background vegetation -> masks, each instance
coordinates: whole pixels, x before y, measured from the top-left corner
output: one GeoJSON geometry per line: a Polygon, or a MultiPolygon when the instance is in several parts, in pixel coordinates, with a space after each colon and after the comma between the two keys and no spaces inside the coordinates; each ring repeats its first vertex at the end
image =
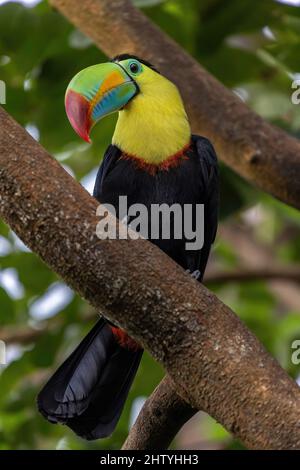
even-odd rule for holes
{"type": "MultiPolygon", "coordinates": [[[[4,224],[0,222],[0,339],[7,339],[8,364],[0,367],[0,449],[112,449],[120,447],[142,402],[151,392],[163,375],[162,370],[146,353],[118,428],[111,438],[89,444],[78,438],[67,428],[51,425],[38,415],[35,404],[36,393],[55,368],[74,347],[94,322],[91,308],[62,283],[39,259],[28,250],[4,224]]],[[[262,116],[297,136],[300,123],[300,107],[291,103],[292,83],[300,69],[300,9],[297,1],[253,0],[134,0],[147,15],[178,42],[215,76],[262,116]]],[[[91,191],[97,168],[113,132],[115,116],[104,120],[93,132],[93,145],[83,144],[70,127],[64,112],[64,92],[69,81],[78,70],[107,59],[96,47],[44,1],[30,5],[0,1],[0,78],[7,84],[7,110],[15,118],[59,160],[72,175],[91,191]]],[[[300,219],[298,213],[250,186],[227,168],[222,165],[221,230],[210,262],[210,272],[235,268],[274,266],[299,263],[300,233],[300,219]]],[[[292,341],[300,338],[300,296],[297,285],[291,281],[273,281],[258,278],[250,282],[215,283],[210,286],[222,300],[233,308],[295,379],[300,375],[300,367],[291,363],[292,341]]],[[[199,413],[178,435],[174,446],[178,448],[239,448],[240,444],[232,439],[224,429],[207,416],[199,413]]]]}

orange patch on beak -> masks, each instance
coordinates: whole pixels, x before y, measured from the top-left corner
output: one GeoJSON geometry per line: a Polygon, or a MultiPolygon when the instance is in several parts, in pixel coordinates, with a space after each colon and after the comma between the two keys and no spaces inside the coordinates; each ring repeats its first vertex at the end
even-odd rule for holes
{"type": "Polygon", "coordinates": [[[101,98],[104,94],[121,84],[124,83],[124,77],[117,71],[113,71],[102,84],[96,94],[93,98],[90,104],[90,111],[91,113],[95,105],[101,98]]]}

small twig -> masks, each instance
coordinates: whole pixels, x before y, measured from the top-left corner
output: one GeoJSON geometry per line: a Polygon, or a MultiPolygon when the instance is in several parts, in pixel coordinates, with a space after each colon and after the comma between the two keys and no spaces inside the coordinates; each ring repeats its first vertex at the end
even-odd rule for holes
{"type": "MultiPolygon", "coordinates": [[[[54,317],[46,322],[41,329],[35,329],[30,327],[26,328],[16,328],[16,326],[6,327],[0,328],[0,340],[4,341],[6,345],[13,344],[20,344],[25,345],[30,344],[35,342],[42,336],[47,332],[55,330],[59,328],[63,323],[62,319],[59,317],[54,317]]],[[[92,312],[82,316],[81,320],[82,324],[88,322],[96,318],[96,312],[92,312]]]]}
{"type": "Polygon", "coordinates": [[[273,279],[289,281],[300,282],[300,266],[296,265],[288,266],[278,265],[268,267],[248,268],[240,268],[233,270],[224,271],[218,270],[208,270],[205,276],[205,284],[213,283],[244,282],[260,280],[275,280],[273,279]]]}
{"type": "MultiPolygon", "coordinates": [[[[222,224],[219,228],[219,235],[224,241],[229,243],[234,249],[235,254],[240,263],[248,270],[269,270],[280,271],[274,254],[277,248],[268,246],[254,239],[248,228],[237,224],[222,224]]],[[[294,310],[298,312],[300,303],[300,293],[297,276],[297,267],[295,267],[295,279],[267,279],[268,285],[272,293],[278,301],[279,305],[282,305],[284,311],[294,310]]],[[[282,267],[283,273],[286,267],[282,267]]]]}

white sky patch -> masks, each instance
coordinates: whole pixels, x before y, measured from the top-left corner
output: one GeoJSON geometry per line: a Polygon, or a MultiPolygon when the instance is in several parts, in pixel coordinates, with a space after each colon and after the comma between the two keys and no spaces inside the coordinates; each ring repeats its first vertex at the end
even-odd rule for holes
{"type": "Polygon", "coordinates": [[[262,28],[263,35],[268,39],[271,40],[275,40],[276,38],[273,32],[270,28],[269,26],[266,26],[262,28]]]}
{"type": "Polygon", "coordinates": [[[16,232],[11,231],[10,233],[13,240],[15,250],[18,251],[27,252],[31,252],[31,251],[22,241],[15,233],[16,232]]]}
{"type": "Polygon", "coordinates": [[[62,164],[62,167],[66,170],[68,174],[74,178],[75,178],[75,175],[71,167],[65,164],[62,164]]]}
{"type": "Polygon", "coordinates": [[[148,397],[141,396],[139,397],[138,397],[133,401],[130,413],[129,421],[129,425],[128,426],[130,430],[131,428],[135,422],[147,398],[148,397]]]}
{"type": "Polygon", "coordinates": [[[68,438],[64,437],[58,441],[58,442],[55,448],[57,450],[70,450],[70,446],[68,438]]]}
{"type": "Polygon", "coordinates": [[[252,51],[256,48],[256,44],[251,36],[241,35],[230,35],[232,36],[228,36],[225,40],[225,42],[229,47],[248,51],[252,51]]]}
{"type": "Polygon", "coordinates": [[[98,167],[96,167],[90,172],[82,178],[80,182],[85,189],[91,194],[93,193],[93,191],[98,170],[98,167]]]}
{"type": "Polygon", "coordinates": [[[0,256],[5,256],[12,252],[12,246],[11,244],[5,237],[1,236],[0,237],[0,256]]]}
{"type": "Polygon", "coordinates": [[[82,143],[80,144],[76,143],[76,145],[74,145],[72,144],[69,149],[54,154],[55,158],[60,162],[62,162],[68,159],[73,156],[75,152],[84,152],[88,149],[89,145],[88,143],[82,143]]]}
{"type": "Polygon", "coordinates": [[[6,367],[8,367],[12,362],[16,361],[22,357],[25,352],[31,350],[31,345],[23,346],[15,344],[11,344],[6,347],[5,354],[5,359],[4,363],[0,365],[0,374],[4,371],[6,367]]]}
{"type": "Polygon", "coordinates": [[[0,374],[4,371],[6,367],[7,367],[13,362],[17,360],[23,355],[25,348],[24,348],[19,345],[15,345],[11,344],[12,345],[8,345],[5,349],[4,357],[2,358],[3,362],[1,362],[0,367],[0,374]]]}
{"type": "Polygon", "coordinates": [[[1,57],[0,55],[0,65],[3,66],[4,66],[10,63],[11,62],[11,58],[10,57],[6,55],[2,55],[1,57]]]}
{"type": "MultiPolygon", "coordinates": [[[[41,0],[14,0],[14,2],[23,4],[27,6],[34,6],[41,2],[41,0]]],[[[2,5],[6,3],[11,3],[12,0],[0,0],[0,5],[2,5]]]]}
{"type": "Polygon", "coordinates": [[[256,205],[246,210],[242,213],[242,217],[245,222],[252,226],[256,226],[260,224],[261,224],[264,219],[264,212],[263,207],[259,204],[256,205]]]}
{"type": "Polygon", "coordinates": [[[12,299],[16,300],[21,299],[24,295],[24,288],[19,279],[17,270],[13,268],[8,268],[1,271],[0,272],[0,285],[7,293],[12,299]]]}
{"type": "Polygon", "coordinates": [[[53,154],[56,159],[60,162],[62,162],[70,158],[73,154],[73,150],[68,150],[66,151],[65,151],[53,154]]]}
{"type": "Polygon", "coordinates": [[[300,80],[300,73],[298,72],[294,72],[296,73],[290,73],[288,74],[291,79],[294,80],[300,80]]]}
{"type": "Polygon", "coordinates": [[[17,360],[23,355],[24,349],[24,348],[18,345],[8,345],[6,349],[6,362],[5,366],[7,366],[12,362],[17,360]]]}
{"type": "Polygon", "coordinates": [[[279,3],[281,3],[293,6],[300,6],[300,0],[275,0],[279,3]]]}
{"type": "Polygon", "coordinates": [[[234,88],[232,91],[244,102],[246,102],[248,100],[249,96],[249,94],[247,90],[243,88],[239,87],[238,88],[234,88]]]}
{"type": "Polygon", "coordinates": [[[23,85],[24,91],[29,91],[31,90],[33,86],[33,82],[32,79],[29,78],[25,80],[24,81],[23,85]]]}
{"type": "Polygon", "coordinates": [[[40,137],[40,133],[38,127],[34,124],[32,123],[28,123],[25,127],[25,128],[30,135],[37,141],[39,141],[40,137]]]}
{"type": "Polygon", "coordinates": [[[64,284],[58,282],[51,285],[44,295],[39,298],[32,303],[29,310],[31,317],[37,320],[43,320],[49,318],[53,316],[66,307],[72,300],[74,296],[73,291],[64,284]]]}

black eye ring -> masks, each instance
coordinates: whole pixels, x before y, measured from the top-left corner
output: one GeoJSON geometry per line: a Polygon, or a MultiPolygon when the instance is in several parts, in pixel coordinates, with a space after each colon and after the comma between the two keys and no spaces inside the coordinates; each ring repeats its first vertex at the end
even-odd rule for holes
{"type": "Polygon", "coordinates": [[[139,69],[139,64],[137,62],[134,62],[130,63],[129,67],[131,72],[135,74],[139,72],[140,68],[139,69]]]}

